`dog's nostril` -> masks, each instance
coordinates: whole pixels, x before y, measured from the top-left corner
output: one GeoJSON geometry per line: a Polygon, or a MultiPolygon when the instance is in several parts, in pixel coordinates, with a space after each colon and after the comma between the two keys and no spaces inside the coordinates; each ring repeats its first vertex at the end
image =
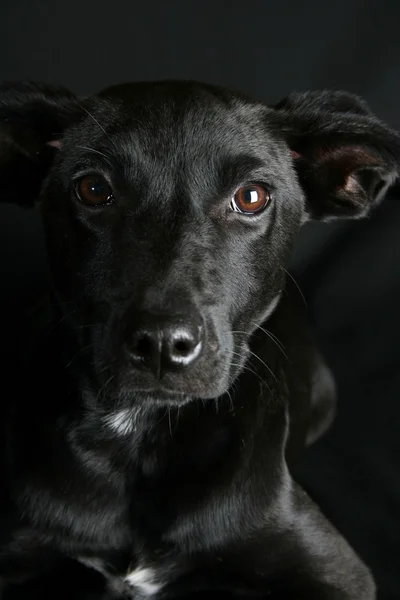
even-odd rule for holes
{"type": "Polygon", "coordinates": [[[173,348],[176,352],[180,354],[185,356],[193,350],[193,345],[189,340],[185,340],[181,339],[183,340],[178,340],[174,342],[173,348]]]}
{"type": "Polygon", "coordinates": [[[163,352],[164,360],[172,366],[179,367],[186,367],[193,363],[200,355],[202,351],[202,339],[203,331],[201,326],[197,330],[188,326],[170,330],[168,335],[165,339],[163,345],[163,352]]]}
{"type": "Polygon", "coordinates": [[[134,344],[134,349],[135,353],[141,356],[146,356],[152,353],[154,343],[153,345],[152,341],[148,337],[144,337],[138,340],[137,340],[135,346],[134,344]]]}
{"type": "Polygon", "coordinates": [[[157,335],[152,335],[145,332],[137,332],[133,339],[131,343],[131,347],[130,351],[132,358],[138,361],[147,361],[156,359],[160,352],[160,341],[157,335]]]}

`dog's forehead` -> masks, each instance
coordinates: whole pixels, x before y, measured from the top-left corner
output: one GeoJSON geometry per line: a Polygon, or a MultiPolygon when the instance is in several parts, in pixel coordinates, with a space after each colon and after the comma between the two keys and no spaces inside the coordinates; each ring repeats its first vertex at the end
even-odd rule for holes
{"type": "Polygon", "coordinates": [[[118,138],[121,148],[133,141],[149,151],[166,154],[170,148],[176,153],[184,152],[186,156],[194,150],[197,154],[200,149],[219,149],[228,148],[234,152],[236,148],[240,151],[256,149],[265,143],[268,134],[267,115],[269,109],[238,94],[208,85],[189,82],[162,82],[155,84],[125,84],[106,90],[99,95],[101,102],[96,111],[96,117],[113,137],[118,138]]]}
{"type": "Polygon", "coordinates": [[[78,170],[100,168],[129,189],[140,187],[145,196],[158,196],[161,190],[166,197],[181,189],[190,187],[194,196],[201,196],[207,188],[211,196],[221,189],[233,187],[239,182],[249,179],[274,180],[276,185],[290,177],[287,146],[274,125],[273,110],[236,93],[202,84],[176,82],[156,84],[127,84],[106,90],[83,105],[85,110],[84,120],[74,125],[71,135],[67,137],[64,149],[64,172],[67,180],[78,170]]]}

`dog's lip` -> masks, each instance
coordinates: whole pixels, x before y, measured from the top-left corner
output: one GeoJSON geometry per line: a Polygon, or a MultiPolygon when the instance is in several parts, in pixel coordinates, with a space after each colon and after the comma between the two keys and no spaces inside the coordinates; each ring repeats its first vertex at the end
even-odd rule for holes
{"type": "Polygon", "coordinates": [[[136,395],[142,395],[151,400],[153,399],[162,401],[163,400],[167,401],[169,400],[176,399],[174,400],[184,399],[188,400],[196,397],[192,394],[181,391],[170,389],[163,386],[150,386],[148,387],[135,387],[131,388],[132,393],[136,395]]]}

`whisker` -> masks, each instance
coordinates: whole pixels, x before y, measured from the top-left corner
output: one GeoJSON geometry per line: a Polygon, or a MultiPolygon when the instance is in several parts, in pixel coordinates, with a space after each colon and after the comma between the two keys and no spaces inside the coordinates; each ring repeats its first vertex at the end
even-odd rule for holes
{"type": "Polygon", "coordinates": [[[69,318],[70,316],[76,312],[77,312],[78,309],[75,307],[70,311],[66,313],[65,313],[56,321],[49,323],[52,325],[52,329],[54,329],[59,325],[69,318]]]}
{"type": "Polygon", "coordinates": [[[155,423],[155,427],[156,427],[163,421],[167,414],[169,409],[168,406],[165,409],[165,411],[161,416],[159,420],[155,423]]]}
{"type": "Polygon", "coordinates": [[[180,411],[181,407],[178,403],[177,408],[176,422],[176,426],[177,428],[179,423],[180,411]]]}
{"type": "MultiPolygon", "coordinates": [[[[277,379],[275,375],[269,366],[255,353],[250,350],[248,350],[249,353],[256,358],[262,363],[272,376],[273,377],[276,382],[277,380],[277,379]]],[[[232,354],[234,354],[240,357],[241,359],[241,357],[240,353],[233,351],[232,350],[232,354]]]]}
{"type": "Polygon", "coordinates": [[[168,413],[169,429],[171,439],[173,437],[172,434],[171,416],[171,411],[169,406],[167,407],[168,409],[168,413]]]}
{"type": "MultiPolygon", "coordinates": [[[[236,367],[240,367],[245,371],[247,371],[252,374],[256,376],[267,388],[271,395],[273,393],[270,387],[266,381],[261,377],[259,373],[250,368],[246,365],[243,366],[241,365],[230,362],[230,366],[236,367]]],[[[239,387],[239,383],[235,381],[236,386],[239,387]]]]}
{"type": "Polygon", "coordinates": [[[231,412],[235,413],[234,403],[230,392],[228,389],[226,392],[227,396],[228,395],[230,402],[231,408],[231,412]]]}
{"type": "Polygon", "coordinates": [[[293,282],[298,290],[300,294],[305,306],[307,307],[307,303],[303,293],[299,285],[291,273],[281,266],[281,268],[289,277],[293,282]]]}
{"type": "Polygon", "coordinates": [[[214,401],[215,411],[217,415],[219,412],[219,405],[218,398],[214,398],[214,401]]]}
{"type": "Polygon", "coordinates": [[[87,151],[93,153],[100,155],[105,158],[108,162],[111,162],[111,159],[104,153],[96,149],[84,146],[78,146],[76,147],[87,151]]]}
{"type": "MultiPolygon", "coordinates": [[[[115,374],[114,374],[109,377],[109,378],[99,389],[95,399],[95,407],[97,411],[97,406],[100,395],[104,392],[106,388],[111,382],[115,377],[115,374]]],[[[115,407],[114,407],[115,409],[117,408],[115,407]]]]}
{"type": "Polygon", "coordinates": [[[285,357],[287,360],[288,358],[283,345],[277,337],[271,332],[259,325],[256,327],[259,329],[271,339],[276,345],[285,357]]]}
{"type": "Polygon", "coordinates": [[[90,344],[88,345],[83,347],[78,350],[69,361],[65,366],[66,369],[68,369],[76,359],[76,358],[82,354],[87,350],[94,347],[94,344],[90,344]]]}
{"type": "Polygon", "coordinates": [[[100,123],[89,110],[85,108],[82,104],[78,103],[77,103],[80,108],[90,117],[93,121],[103,132],[109,139],[111,139],[109,135],[105,129],[100,123]]]}
{"type": "Polygon", "coordinates": [[[106,154],[96,149],[90,147],[82,146],[78,146],[76,147],[87,151],[88,152],[96,154],[104,158],[107,165],[111,170],[113,167],[113,162],[111,157],[106,155],[106,154]]]}
{"type": "Polygon", "coordinates": [[[90,324],[86,324],[82,325],[74,326],[75,329],[79,329],[90,328],[95,327],[99,325],[99,323],[94,323],[90,324]]]}
{"type": "MultiPolygon", "coordinates": [[[[287,359],[289,358],[288,357],[284,350],[284,346],[283,345],[277,337],[271,332],[254,322],[252,322],[254,326],[255,326],[268,336],[273,341],[274,341],[285,357],[287,359]]],[[[246,332],[238,330],[234,330],[230,332],[233,334],[237,334],[250,335],[246,332]]]]}
{"type": "Polygon", "coordinates": [[[270,373],[276,382],[277,380],[277,379],[275,375],[271,369],[267,364],[266,362],[261,359],[258,355],[250,350],[249,349],[249,353],[261,362],[267,369],[270,373]]]}

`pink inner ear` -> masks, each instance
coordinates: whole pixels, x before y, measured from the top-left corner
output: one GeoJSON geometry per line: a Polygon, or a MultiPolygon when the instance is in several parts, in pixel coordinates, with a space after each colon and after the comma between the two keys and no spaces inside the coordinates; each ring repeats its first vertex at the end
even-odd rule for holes
{"type": "Polygon", "coordinates": [[[47,145],[55,148],[59,150],[61,149],[62,142],[60,141],[62,140],[53,140],[49,142],[47,142],[47,145]]]}
{"type": "Polygon", "coordinates": [[[346,176],[344,183],[341,187],[344,191],[349,193],[352,194],[359,192],[361,186],[357,180],[357,179],[353,173],[351,173],[346,176]]]}
{"type": "Polygon", "coordinates": [[[291,155],[294,160],[299,158],[302,156],[299,153],[293,150],[291,150],[291,155]]]}

